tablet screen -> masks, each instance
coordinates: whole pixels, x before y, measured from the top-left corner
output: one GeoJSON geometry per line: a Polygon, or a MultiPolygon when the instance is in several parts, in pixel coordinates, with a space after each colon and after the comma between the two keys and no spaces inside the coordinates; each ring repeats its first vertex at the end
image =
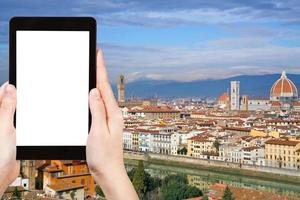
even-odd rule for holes
{"type": "Polygon", "coordinates": [[[85,146],[88,133],[88,104],[89,82],[89,31],[23,31],[21,30],[16,32],[16,66],[17,100],[16,130],[17,138],[17,146],[85,146]]]}

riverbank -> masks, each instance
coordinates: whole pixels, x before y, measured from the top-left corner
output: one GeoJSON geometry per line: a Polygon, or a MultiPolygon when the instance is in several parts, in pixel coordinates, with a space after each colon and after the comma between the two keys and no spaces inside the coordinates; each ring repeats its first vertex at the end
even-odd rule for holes
{"type": "Polygon", "coordinates": [[[276,181],[289,183],[294,184],[300,184],[300,172],[298,171],[285,170],[273,169],[250,166],[241,166],[237,164],[228,163],[222,162],[223,163],[217,162],[184,157],[166,155],[154,154],[147,154],[132,152],[124,152],[125,163],[133,165],[137,164],[138,160],[143,160],[147,166],[147,164],[155,164],[168,166],[181,167],[189,169],[202,170],[223,174],[235,176],[244,176],[261,179],[272,181],[276,181]]]}

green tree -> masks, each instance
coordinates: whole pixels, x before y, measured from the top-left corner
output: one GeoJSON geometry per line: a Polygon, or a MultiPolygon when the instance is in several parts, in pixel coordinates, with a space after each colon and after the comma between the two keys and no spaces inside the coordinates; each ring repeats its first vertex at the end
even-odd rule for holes
{"type": "Polygon", "coordinates": [[[143,161],[139,161],[138,166],[134,174],[132,184],[133,182],[133,185],[140,198],[143,198],[147,190],[146,178],[146,174],[144,168],[143,161]]]}
{"type": "Polygon", "coordinates": [[[202,191],[195,187],[191,186],[188,185],[188,182],[186,176],[182,175],[169,175],[171,176],[167,176],[162,182],[161,190],[163,197],[163,199],[168,200],[179,200],[194,197],[203,196],[202,191]]]}
{"type": "Polygon", "coordinates": [[[181,150],[181,152],[183,155],[187,155],[187,148],[185,147],[184,146],[181,150]]]}
{"type": "Polygon", "coordinates": [[[213,145],[216,149],[218,153],[219,151],[220,144],[218,140],[215,140],[213,144],[213,145]]]}
{"type": "Polygon", "coordinates": [[[73,200],[75,196],[75,192],[73,190],[70,194],[71,199],[73,200]]]}
{"type": "Polygon", "coordinates": [[[225,190],[224,191],[222,198],[222,200],[234,200],[234,197],[231,191],[228,186],[227,186],[225,190]]]}
{"type": "Polygon", "coordinates": [[[21,197],[21,192],[17,189],[19,188],[15,187],[12,195],[14,198],[20,199],[21,197]]]}
{"type": "Polygon", "coordinates": [[[133,178],[136,171],[136,168],[132,168],[131,170],[127,172],[129,179],[130,177],[131,183],[133,180],[133,178]]]}
{"type": "Polygon", "coordinates": [[[95,189],[96,194],[102,197],[106,197],[105,196],[100,186],[98,184],[97,186],[96,184],[95,189]]]}

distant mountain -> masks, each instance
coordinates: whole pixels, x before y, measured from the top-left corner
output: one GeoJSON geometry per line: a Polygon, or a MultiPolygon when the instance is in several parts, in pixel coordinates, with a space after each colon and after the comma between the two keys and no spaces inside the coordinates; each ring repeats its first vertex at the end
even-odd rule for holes
{"type": "MultiPolygon", "coordinates": [[[[230,78],[215,80],[203,80],[188,82],[168,81],[146,80],[139,80],[126,84],[126,96],[127,98],[132,96],[137,97],[153,97],[155,96],[162,97],[217,97],[223,93],[230,89],[230,81],[235,80],[240,81],[240,95],[246,95],[260,97],[269,97],[269,93],[272,86],[274,82],[280,78],[281,74],[269,74],[267,75],[246,75],[238,76],[230,78]]],[[[296,86],[300,89],[300,74],[288,74],[288,78],[292,80],[296,86]]],[[[116,85],[113,85],[114,90],[116,91],[116,85]]]]}

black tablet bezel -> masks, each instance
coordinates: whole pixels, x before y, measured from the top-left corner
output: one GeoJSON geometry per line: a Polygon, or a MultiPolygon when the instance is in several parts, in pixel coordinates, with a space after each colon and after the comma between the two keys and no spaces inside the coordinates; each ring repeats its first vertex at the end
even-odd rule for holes
{"type": "MultiPolygon", "coordinates": [[[[96,20],[91,17],[15,17],[10,20],[9,29],[9,83],[15,85],[17,89],[16,74],[16,30],[21,30],[53,31],[89,31],[90,40],[89,45],[90,46],[89,53],[89,89],[96,88],[96,20]]],[[[17,146],[17,154],[16,156],[17,160],[86,160],[86,146],[17,146]]],[[[87,108],[89,120],[89,130],[91,125],[91,114],[88,106],[87,108]]],[[[17,110],[14,117],[14,124],[16,128],[16,120],[17,110]]]]}

